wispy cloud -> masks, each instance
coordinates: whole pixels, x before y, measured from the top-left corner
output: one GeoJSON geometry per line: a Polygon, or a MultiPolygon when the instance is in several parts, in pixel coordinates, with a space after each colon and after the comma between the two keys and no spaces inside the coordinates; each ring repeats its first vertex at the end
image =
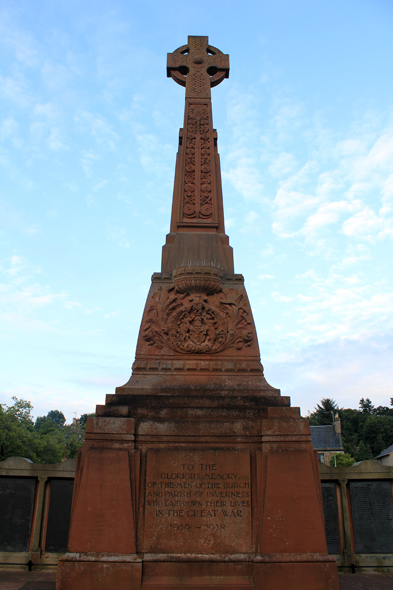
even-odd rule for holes
{"type": "Polygon", "coordinates": [[[18,123],[12,115],[3,119],[0,125],[0,141],[4,141],[8,139],[14,139],[18,131],[18,123]]]}
{"type": "Polygon", "coordinates": [[[312,159],[300,170],[281,183],[276,195],[273,228],[281,237],[287,237],[303,235],[308,241],[317,238],[320,230],[329,225],[334,225],[334,232],[341,228],[345,235],[358,239],[370,240],[384,238],[392,232],[391,203],[391,178],[393,170],[393,128],[388,131],[382,128],[380,136],[370,146],[368,133],[362,138],[339,141],[329,152],[312,159]],[[326,170],[328,163],[324,161],[327,157],[330,163],[330,168],[326,170]],[[370,200],[375,204],[373,209],[369,204],[370,200]]]}
{"type": "Polygon", "coordinates": [[[230,182],[238,193],[247,201],[267,202],[262,179],[260,160],[260,130],[258,126],[258,116],[257,112],[258,102],[252,94],[241,95],[234,89],[228,108],[227,116],[232,132],[232,137],[231,147],[225,158],[225,166],[222,173],[225,180],[230,182]],[[257,151],[254,146],[258,145],[257,151]]]}
{"type": "Polygon", "coordinates": [[[232,126],[232,149],[226,157],[226,169],[225,178],[246,201],[253,201],[253,211],[259,212],[257,205],[270,217],[272,232],[282,239],[299,239],[314,245],[329,256],[332,248],[340,239],[340,233],[353,240],[370,241],[383,239],[393,234],[393,114],[372,123],[377,126],[371,131],[369,118],[366,113],[362,121],[338,133],[324,126],[321,117],[307,113],[304,106],[288,97],[272,98],[269,117],[264,122],[255,107],[259,100],[251,94],[234,95],[228,107],[228,117],[232,126]],[[269,207],[269,199],[274,208],[269,207]]]}
{"type": "Polygon", "coordinates": [[[75,116],[75,123],[83,128],[87,128],[96,141],[99,147],[114,150],[119,139],[119,135],[114,130],[112,125],[105,120],[103,116],[89,112],[81,109],[75,116]]]}
{"type": "Polygon", "coordinates": [[[172,176],[173,173],[167,163],[167,158],[172,158],[172,146],[162,144],[158,136],[140,131],[135,133],[136,140],[138,144],[138,150],[142,166],[151,173],[151,172],[168,174],[169,172],[172,176]]]}
{"type": "Polygon", "coordinates": [[[122,247],[129,248],[130,244],[128,238],[126,230],[118,225],[114,224],[106,230],[105,235],[107,239],[113,242],[122,247]]]}
{"type": "Polygon", "coordinates": [[[54,291],[50,286],[36,279],[42,278],[41,269],[32,267],[24,257],[17,255],[12,255],[8,260],[4,260],[0,268],[0,306],[1,310],[0,320],[5,323],[20,327],[36,325],[37,321],[50,324],[50,320],[41,319],[41,310],[56,305],[68,309],[79,307],[80,303],[70,299],[67,293],[54,291]]]}
{"type": "Polygon", "coordinates": [[[38,57],[40,50],[36,38],[31,34],[16,24],[16,19],[14,19],[11,11],[3,10],[2,9],[0,23],[0,33],[4,47],[22,64],[29,67],[33,67],[37,65],[39,61],[38,57]]]}
{"type": "Polygon", "coordinates": [[[273,162],[269,165],[269,172],[272,177],[281,179],[291,173],[295,170],[297,166],[297,162],[295,157],[293,154],[285,152],[280,152],[277,156],[273,158],[273,162]]]}
{"type": "Polygon", "coordinates": [[[283,395],[290,395],[292,405],[301,406],[302,416],[313,410],[317,402],[323,397],[335,399],[340,407],[356,407],[361,397],[368,397],[377,405],[389,405],[393,392],[393,377],[390,369],[391,350],[393,343],[393,333],[384,336],[372,335],[360,339],[344,338],[336,338],[317,345],[287,348],[285,354],[274,353],[265,364],[265,373],[269,382],[280,387],[283,395]]]}
{"type": "Polygon", "coordinates": [[[360,274],[347,275],[332,272],[325,276],[311,269],[303,274],[295,276],[297,294],[291,297],[278,293],[273,293],[273,297],[278,301],[292,300],[293,311],[296,315],[298,327],[292,335],[304,342],[310,340],[327,341],[337,337],[350,338],[361,338],[364,334],[381,333],[393,328],[393,291],[385,279],[374,282],[369,282],[360,274]]]}
{"type": "Polygon", "coordinates": [[[93,191],[95,191],[99,190],[105,186],[106,185],[108,181],[106,180],[102,180],[104,181],[99,182],[93,187],[93,191]]]}
{"type": "Polygon", "coordinates": [[[102,159],[100,155],[97,154],[90,150],[91,151],[83,151],[81,156],[80,163],[84,171],[87,178],[91,178],[93,171],[95,163],[96,164],[102,159]]]}
{"type": "Polygon", "coordinates": [[[21,75],[19,75],[14,77],[10,76],[5,77],[0,75],[0,97],[1,97],[20,107],[26,107],[32,104],[33,98],[29,90],[26,82],[21,75]]]}

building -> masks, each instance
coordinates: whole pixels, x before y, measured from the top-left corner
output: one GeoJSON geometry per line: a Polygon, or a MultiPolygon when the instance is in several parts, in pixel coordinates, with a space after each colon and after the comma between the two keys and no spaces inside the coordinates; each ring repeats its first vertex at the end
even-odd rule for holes
{"type": "Polygon", "coordinates": [[[318,453],[318,461],[329,466],[332,455],[339,453],[344,453],[341,434],[341,423],[339,418],[335,418],[334,424],[330,425],[314,426],[310,426],[313,447],[318,453]]]}
{"type": "Polygon", "coordinates": [[[378,455],[375,459],[376,460],[383,465],[389,466],[393,466],[393,444],[392,444],[378,455]]]}

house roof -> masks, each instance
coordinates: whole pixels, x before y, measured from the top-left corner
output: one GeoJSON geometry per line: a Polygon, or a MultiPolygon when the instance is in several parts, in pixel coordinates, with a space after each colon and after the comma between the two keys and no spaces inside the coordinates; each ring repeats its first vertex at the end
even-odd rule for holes
{"type": "Polygon", "coordinates": [[[312,441],[313,446],[315,450],[343,450],[342,442],[340,435],[336,433],[333,425],[325,425],[321,426],[310,426],[312,441]]]}
{"type": "Polygon", "coordinates": [[[390,454],[393,450],[393,444],[392,444],[380,453],[375,459],[381,458],[385,456],[390,454]]]}

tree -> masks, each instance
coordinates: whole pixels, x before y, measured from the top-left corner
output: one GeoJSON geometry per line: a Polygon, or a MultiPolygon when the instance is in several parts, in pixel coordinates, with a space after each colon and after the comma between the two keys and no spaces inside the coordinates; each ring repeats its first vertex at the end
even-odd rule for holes
{"type": "Polygon", "coordinates": [[[52,421],[47,418],[47,416],[39,416],[36,420],[36,421],[34,425],[34,429],[40,433],[42,435],[46,434],[48,433],[59,429],[58,425],[56,424],[52,421]]]}
{"type": "Polygon", "coordinates": [[[45,461],[49,463],[58,462],[67,459],[71,459],[76,457],[78,449],[83,445],[84,437],[84,429],[78,424],[65,425],[66,419],[63,413],[58,410],[52,410],[44,417],[38,417],[35,424],[36,430],[41,434],[43,442],[45,443],[40,456],[45,457],[45,461]]]}
{"type": "Polygon", "coordinates": [[[361,421],[366,418],[362,413],[357,410],[351,409],[340,409],[340,416],[342,432],[342,440],[345,453],[348,453],[353,456],[356,456],[356,451],[359,441],[359,433],[361,425],[361,421]]]}
{"type": "Polygon", "coordinates": [[[329,425],[333,424],[335,412],[339,411],[339,407],[335,400],[331,398],[322,398],[320,404],[317,404],[314,411],[308,416],[311,425],[329,425]]]}
{"type": "MultiPolygon", "coordinates": [[[[349,408],[340,408],[339,412],[341,423],[344,452],[359,460],[371,459],[393,443],[393,409],[386,406],[381,406],[375,407],[369,398],[361,398],[358,410],[349,408]],[[359,448],[362,453],[359,455],[359,448]]],[[[311,425],[332,424],[331,413],[332,412],[336,413],[339,407],[334,400],[329,398],[323,398],[320,403],[316,406],[315,411],[308,416],[311,425]]]]}
{"type": "Polygon", "coordinates": [[[64,415],[61,411],[57,410],[52,410],[48,412],[47,417],[50,420],[59,426],[63,426],[65,424],[66,420],[65,416],[64,415]]]}
{"type": "Polygon", "coordinates": [[[38,434],[37,449],[37,463],[52,464],[60,463],[64,460],[65,450],[65,442],[64,433],[59,430],[51,430],[53,431],[43,434],[38,434]]]}
{"type": "Polygon", "coordinates": [[[64,427],[65,443],[65,458],[70,459],[76,458],[78,450],[82,447],[84,441],[84,437],[85,433],[83,428],[78,424],[74,424],[68,425],[64,427]]]}
{"type": "Polygon", "coordinates": [[[7,412],[12,415],[17,419],[25,424],[29,424],[32,423],[31,411],[33,410],[33,406],[32,406],[31,402],[20,399],[14,396],[11,398],[14,402],[13,406],[6,406],[6,404],[1,404],[5,406],[7,412]]]}
{"type": "Polygon", "coordinates": [[[361,440],[357,450],[356,457],[358,462],[359,461],[369,460],[373,458],[372,453],[371,453],[369,448],[367,448],[363,440],[361,440]]]}
{"type": "Polygon", "coordinates": [[[36,463],[56,463],[61,462],[64,452],[64,438],[60,432],[38,432],[34,427],[31,412],[33,408],[32,404],[27,401],[13,397],[14,403],[12,406],[2,405],[0,415],[0,461],[13,456],[23,457],[31,460],[36,463]]]}
{"type": "Polygon", "coordinates": [[[89,417],[94,417],[97,415],[94,413],[86,413],[81,415],[79,420],[79,424],[84,431],[85,429],[88,416],[89,417]]]}
{"type": "Polygon", "coordinates": [[[393,409],[386,406],[378,406],[373,410],[373,414],[379,416],[393,416],[393,409]]]}
{"type": "Polygon", "coordinates": [[[392,417],[380,417],[373,415],[369,415],[363,425],[361,434],[361,438],[364,442],[371,450],[373,456],[376,456],[393,441],[389,438],[389,430],[391,435],[393,431],[392,417]],[[389,428],[390,424],[392,428],[389,428]]]}
{"type": "Polygon", "coordinates": [[[58,410],[52,410],[45,416],[38,417],[34,424],[31,414],[33,407],[30,402],[13,397],[13,406],[0,405],[0,460],[15,456],[24,457],[36,463],[59,463],[66,458],[75,458],[78,450],[82,445],[84,438],[84,429],[78,425],[66,425],[64,414],[58,410]]]}
{"type": "Polygon", "coordinates": [[[5,404],[0,404],[0,460],[4,460],[13,456],[19,456],[24,457],[36,462],[38,458],[36,454],[37,446],[37,438],[34,431],[31,413],[33,407],[30,402],[13,397],[14,404],[10,407],[5,404]]]}
{"type": "Polygon", "coordinates": [[[374,407],[374,406],[369,398],[363,399],[365,398],[361,398],[359,404],[360,407],[362,412],[370,414],[373,413],[374,407]]]}
{"type": "Polygon", "coordinates": [[[66,419],[63,413],[57,410],[50,410],[46,416],[41,416],[36,419],[35,425],[35,429],[43,433],[47,433],[55,429],[62,428],[66,421],[66,419]]]}
{"type": "Polygon", "coordinates": [[[346,453],[345,454],[339,453],[332,455],[332,456],[330,460],[330,466],[335,466],[339,467],[344,466],[351,466],[355,463],[355,459],[350,455],[346,453]]]}

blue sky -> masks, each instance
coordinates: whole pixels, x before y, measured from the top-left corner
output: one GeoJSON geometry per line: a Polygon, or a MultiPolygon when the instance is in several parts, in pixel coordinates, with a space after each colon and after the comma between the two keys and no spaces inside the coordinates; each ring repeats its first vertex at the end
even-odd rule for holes
{"type": "Polygon", "coordinates": [[[12,395],[32,401],[35,417],[59,408],[70,421],[75,414],[90,412],[129,377],[142,313],[152,273],[160,270],[161,250],[169,224],[178,131],[183,119],[184,90],[166,77],[166,54],[187,42],[187,35],[208,35],[210,43],[230,55],[230,78],[213,90],[213,113],[221,158],[226,224],[235,256],[235,271],[243,273],[254,315],[266,378],[306,414],[323,397],[334,397],[342,407],[357,407],[360,397],[370,397],[376,405],[388,405],[393,393],[392,359],[393,341],[393,5],[390,0],[302,1],[289,0],[199,3],[148,1],[10,1],[0,1],[0,322],[1,344],[0,403],[10,404],[12,395]]]}

